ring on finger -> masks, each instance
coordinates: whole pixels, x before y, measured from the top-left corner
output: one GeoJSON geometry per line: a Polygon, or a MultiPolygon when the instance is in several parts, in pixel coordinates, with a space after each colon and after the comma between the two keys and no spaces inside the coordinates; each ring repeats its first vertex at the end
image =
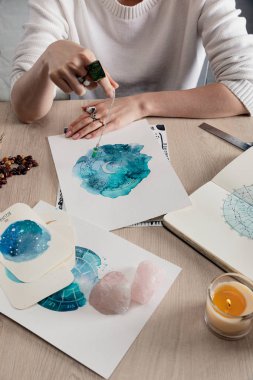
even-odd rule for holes
{"type": "Polygon", "coordinates": [[[93,121],[97,120],[96,113],[96,107],[94,106],[90,106],[86,108],[85,111],[89,114],[93,121]]]}
{"type": "Polygon", "coordinates": [[[100,120],[96,117],[96,113],[92,113],[91,115],[90,113],[90,116],[93,122],[97,120],[100,120]]]}
{"type": "Polygon", "coordinates": [[[86,107],[85,111],[90,114],[92,114],[96,113],[96,107],[94,106],[90,106],[86,107]]]}
{"type": "Polygon", "coordinates": [[[77,79],[79,82],[81,84],[86,87],[90,85],[92,83],[87,79],[86,75],[82,77],[78,77],[77,79]]]}

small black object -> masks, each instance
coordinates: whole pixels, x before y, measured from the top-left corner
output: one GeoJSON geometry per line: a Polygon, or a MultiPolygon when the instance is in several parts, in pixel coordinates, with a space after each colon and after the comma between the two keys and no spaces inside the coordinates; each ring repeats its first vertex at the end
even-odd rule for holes
{"type": "Polygon", "coordinates": [[[163,130],[164,131],[165,130],[165,126],[163,125],[157,124],[156,127],[158,130],[163,130]]]}
{"type": "Polygon", "coordinates": [[[89,76],[91,77],[94,82],[96,82],[106,77],[106,75],[101,64],[98,60],[95,61],[86,66],[87,71],[89,76]]]}

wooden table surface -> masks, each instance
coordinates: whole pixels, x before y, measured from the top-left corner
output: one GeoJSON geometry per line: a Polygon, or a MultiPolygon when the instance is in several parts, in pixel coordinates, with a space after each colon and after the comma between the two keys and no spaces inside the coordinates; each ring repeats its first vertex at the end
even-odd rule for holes
{"type": "MultiPolygon", "coordinates": [[[[207,328],[204,322],[206,291],[211,280],[222,272],[219,268],[202,256],[163,227],[148,227],[144,228],[124,228],[114,233],[180,266],[183,270],[166,296],[112,375],[110,380],[216,380],[253,379],[253,332],[240,341],[228,341],[217,338],[207,328]]],[[[31,154],[39,162],[40,166],[31,170],[27,175],[8,179],[8,184],[0,190],[0,211],[17,202],[24,202],[33,207],[40,199],[55,205],[58,182],[46,136],[62,133],[64,127],[80,113],[81,101],[58,101],[44,119],[31,125],[24,125],[18,122],[12,111],[9,103],[0,103],[0,136],[3,131],[5,136],[0,156],[22,154],[31,154]]],[[[100,377],[63,353],[1,314],[0,319],[0,380],[94,380],[100,377]]],[[[189,194],[208,181],[233,159],[240,154],[240,150],[198,128],[202,120],[150,118],[150,123],[162,123],[166,125],[171,161],[184,186],[189,194]]],[[[236,117],[205,121],[246,141],[253,141],[253,117],[236,117]]]]}

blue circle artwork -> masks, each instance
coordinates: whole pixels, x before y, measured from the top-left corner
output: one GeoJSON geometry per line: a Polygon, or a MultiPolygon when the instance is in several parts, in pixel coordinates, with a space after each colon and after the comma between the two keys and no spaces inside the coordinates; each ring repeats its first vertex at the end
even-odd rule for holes
{"type": "Polygon", "coordinates": [[[244,186],[241,188],[237,189],[231,194],[227,196],[223,204],[223,213],[226,223],[234,230],[242,236],[249,237],[247,238],[253,239],[253,185],[249,186],[244,186]]]}
{"type": "Polygon", "coordinates": [[[152,157],[142,153],[140,153],[144,146],[137,144],[116,144],[112,145],[104,145],[99,147],[96,156],[92,158],[93,150],[89,150],[87,154],[78,160],[73,169],[73,174],[81,180],[81,187],[85,189],[92,194],[101,195],[105,197],[115,198],[127,195],[145,178],[149,175],[150,171],[148,164],[152,157]]]}
{"type": "Polygon", "coordinates": [[[81,247],[76,246],[76,264],[72,271],[74,277],[74,281],[70,285],[46,298],[39,302],[39,305],[50,310],[60,312],[74,311],[81,307],[82,307],[87,303],[86,296],[94,285],[99,279],[98,274],[98,269],[101,265],[101,261],[100,257],[91,250],[81,247]]]}
{"type": "Polygon", "coordinates": [[[3,255],[6,260],[17,262],[22,262],[31,260],[36,258],[40,255],[44,253],[48,248],[48,243],[51,239],[49,232],[42,226],[30,220],[23,220],[11,224],[3,233],[0,237],[0,251],[3,255]]]}

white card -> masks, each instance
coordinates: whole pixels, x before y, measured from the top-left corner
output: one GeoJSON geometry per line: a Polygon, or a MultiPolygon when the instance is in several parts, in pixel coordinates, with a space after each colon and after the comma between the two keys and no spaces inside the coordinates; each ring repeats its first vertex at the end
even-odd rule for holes
{"type": "Polygon", "coordinates": [[[73,245],[67,238],[63,237],[57,232],[51,229],[50,225],[46,225],[30,207],[24,204],[18,203],[8,209],[0,214],[0,262],[21,281],[26,282],[31,282],[35,281],[49,271],[55,268],[69,258],[73,253],[73,245]]]}
{"type": "MultiPolygon", "coordinates": [[[[117,236],[84,221],[73,217],[73,221],[77,237],[77,262],[75,276],[75,282],[65,294],[66,299],[62,293],[54,295],[43,301],[44,307],[37,305],[27,310],[18,311],[11,307],[5,297],[0,290],[0,311],[70,356],[107,379],[110,376],[159,304],[180,272],[180,268],[173,264],[160,258],[145,250],[136,246],[117,236]],[[84,276],[90,284],[98,274],[100,278],[107,272],[114,270],[123,270],[130,267],[136,268],[142,260],[150,260],[164,268],[166,279],[147,305],[134,305],[123,315],[102,315],[90,306],[87,300],[85,305],[85,294],[81,293],[79,286],[84,276]],[[55,311],[60,309],[71,310],[67,312],[55,311]]],[[[171,318],[169,308],[167,318],[171,318]]]]}
{"type": "Polygon", "coordinates": [[[43,219],[46,224],[50,224],[51,229],[52,229],[69,241],[73,247],[72,255],[65,261],[60,265],[63,265],[71,270],[75,265],[75,246],[76,240],[75,231],[72,223],[71,218],[67,213],[63,211],[48,205],[49,204],[43,201],[39,201],[34,208],[37,214],[43,219]]]}
{"type": "Polygon", "coordinates": [[[190,204],[189,199],[181,183],[161,149],[148,125],[147,121],[143,120],[131,124],[129,127],[105,135],[95,157],[91,156],[97,140],[78,140],[66,139],[63,135],[48,137],[67,211],[71,214],[79,217],[108,230],[119,228],[126,226],[161,215],[173,210],[184,207],[190,204]]]}
{"type": "Polygon", "coordinates": [[[71,218],[65,211],[61,210],[58,209],[60,208],[52,207],[48,208],[48,203],[43,201],[39,201],[34,208],[34,209],[39,216],[43,219],[46,224],[51,223],[55,221],[59,222],[62,224],[68,225],[72,226],[71,218]]]}
{"type": "Polygon", "coordinates": [[[18,309],[24,309],[29,307],[35,304],[45,298],[51,294],[56,292],[67,286],[72,283],[74,278],[72,273],[68,266],[62,265],[60,267],[49,272],[35,281],[31,283],[27,283],[21,282],[9,271],[0,263],[0,286],[3,290],[7,296],[12,306],[18,309]]]}

